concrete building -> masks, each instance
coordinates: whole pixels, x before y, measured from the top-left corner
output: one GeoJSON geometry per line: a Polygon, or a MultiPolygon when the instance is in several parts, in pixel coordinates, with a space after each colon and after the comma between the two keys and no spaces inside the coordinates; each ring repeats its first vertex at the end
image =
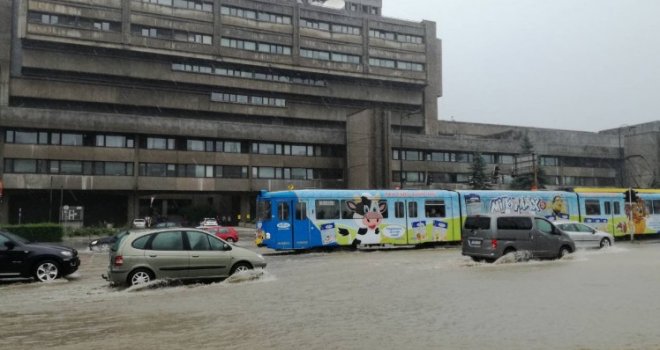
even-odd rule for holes
{"type": "Polygon", "coordinates": [[[438,121],[437,98],[441,96],[441,45],[434,22],[410,22],[381,16],[382,0],[348,0],[340,9],[329,6],[341,1],[287,0],[14,0],[0,2],[0,149],[3,198],[0,208],[0,222],[74,221],[86,225],[113,224],[122,226],[136,217],[165,217],[179,221],[195,210],[210,210],[214,215],[245,221],[253,217],[253,202],[259,191],[293,188],[393,188],[400,185],[403,170],[406,188],[468,188],[472,153],[481,151],[490,168],[500,167],[496,187],[506,188],[522,138],[528,135],[553,186],[614,186],[631,179],[647,184],[658,171],[658,124],[592,133],[438,121]],[[649,163],[650,175],[642,175],[644,162],[649,163]]]}
{"type": "MultiPolygon", "coordinates": [[[[381,0],[349,0],[342,9],[325,8],[321,1],[189,0],[14,0],[0,3],[0,113],[3,196],[0,222],[59,221],[59,207],[83,207],[86,226],[107,222],[122,225],[136,217],[153,216],[181,217],[189,207],[212,207],[218,216],[249,219],[259,189],[374,187],[388,185],[391,172],[378,171],[391,151],[385,149],[391,120],[419,133],[432,132],[438,112],[436,99],[440,96],[440,45],[433,22],[411,22],[381,17],[381,0]]],[[[71,219],[81,221],[74,212],[71,219]]]]}

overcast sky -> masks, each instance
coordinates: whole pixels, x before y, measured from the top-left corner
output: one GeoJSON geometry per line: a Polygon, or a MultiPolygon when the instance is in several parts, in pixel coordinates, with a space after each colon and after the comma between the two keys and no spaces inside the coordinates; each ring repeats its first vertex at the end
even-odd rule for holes
{"type": "Polygon", "coordinates": [[[437,35],[443,42],[443,97],[439,99],[439,119],[457,121],[590,131],[595,131],[660,120],[660,0],[383,0],[384,16],[416,20],[428,19],[437,23],[437,35]]]}

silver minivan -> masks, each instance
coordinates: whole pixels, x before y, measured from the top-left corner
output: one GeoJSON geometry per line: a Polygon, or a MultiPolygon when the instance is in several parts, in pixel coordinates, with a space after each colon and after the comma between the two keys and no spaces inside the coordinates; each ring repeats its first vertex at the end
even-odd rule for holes
{"type": "Polygon", "coordinates": [[[104,278],[118,285],[137,285],[164,278],[184,280],[189,279],[197,280],[202,279],[220,279],[225,278],[235,273],[256,268],[263,268],[267,265],[263,256],[247,249],[232,245],[203,230],[184,228],[165,228],[154,230],[127,231],[121,234],[110,249],[108,271],[104,278]]]}
{"type": "Polygon", "coordinates": [[[533,215],[476,215],[467,217],[462,232],[462,254],[471,257],[476,261],[486,260],[491,263],[502,256],[512,252],[521,251],[528,251],[533,258],[559,258],[576,250],[572,239],[549,221],[533,215]]]}

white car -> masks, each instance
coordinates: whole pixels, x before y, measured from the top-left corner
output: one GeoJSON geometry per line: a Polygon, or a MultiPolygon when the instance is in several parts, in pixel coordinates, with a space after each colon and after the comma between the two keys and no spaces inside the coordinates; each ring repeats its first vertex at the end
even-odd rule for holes
{"type": "Polygon", "coordinates": [[[200,226],[220,226],[215,218],[204,218],[204,219],[201,223],[200,221],[200,226]]]}
{"type": "Polygon", "coordinates": [[[577,248],[603,248],[611,246],[614,242],[614,238],[611,234],[596,229],[583,223],[575,221],[561,221],[554,224],[572,238],[577,248]]]}
{"type": "Polygon", "coordinates": [[[132,224],[134,228],[146,228],[146,220],[144,219],[134,219],[132,224]]]}

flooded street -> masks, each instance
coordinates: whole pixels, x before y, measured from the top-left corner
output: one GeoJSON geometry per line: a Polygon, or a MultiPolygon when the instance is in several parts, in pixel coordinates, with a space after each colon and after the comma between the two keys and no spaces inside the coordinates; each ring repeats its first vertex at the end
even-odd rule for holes
{"type": "Polygon", "coordinates": [[[604,251],[580,251],[559,261],[534,261],[479,265],[461,256],[459,248],[358,252],[316,253],[267,257],[268,266],[263,276],[254,281],[187,285],[135,290],[111,288],[100,276],[107,266],[107,253],[82,252],[82,269],[70,278],[52,283],[0,283],[0,328],[4,344],[11,344],[11,349],[185,349],[437,349],[660,349],[660,329],[657,322],[660,312],[659,289],[660,244],[632,244],[624,242],[604,251]]]}

